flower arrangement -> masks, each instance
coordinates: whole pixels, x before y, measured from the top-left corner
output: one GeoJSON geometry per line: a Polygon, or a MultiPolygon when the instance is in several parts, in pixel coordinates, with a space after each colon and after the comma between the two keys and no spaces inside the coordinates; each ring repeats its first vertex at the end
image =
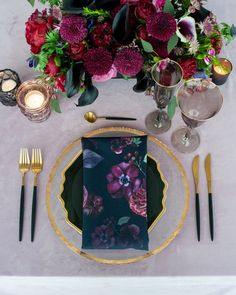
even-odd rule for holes
{"type": "MultiPolygon", "coordinates": [[[[201,75],[210,75],[212,65],[219,63],[218,57],[224,44],[229,44],[236,32],[234,25],[230,26],[225,23],[217,23],[216,16],[211,12],[203,7],[203,0],[87,0],[81,1],[63,0],[38,0],[42,3],[49,4],[49,8],[42,11],[35,10],[26,23],[26,39],[31,48],[32,55],[28,60],[30,66],[40,71],[55,88],[63,92],[69,97],[79,94],[77,107],[93,103],[98,95],[98,91],[93,82],[103,82],[119,75],[126,79],[136,76],[137,82],[133,88],[134,91],[139,92],[145,91],[153,85],[150,71],[153,65],[161,59],[170,58],[178,62],[183,69],[185,79],[201,75]]],[[[27,0],[33,5],[36,0],[27,0]]]]}

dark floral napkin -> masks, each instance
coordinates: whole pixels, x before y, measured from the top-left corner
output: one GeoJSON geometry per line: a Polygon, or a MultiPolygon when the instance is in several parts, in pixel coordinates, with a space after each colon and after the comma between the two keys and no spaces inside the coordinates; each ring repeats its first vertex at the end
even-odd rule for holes
{"type": "Polygon", "coordinates": [[[83,203],[83,236],[82,249],[124,249],[131,248],[143,250],[148,250],[148,243],[147,206],[146,179],[147,147],[147,136],[110,138],[82,138],[83,154],[83,182],[84,186],[83,203]]]}

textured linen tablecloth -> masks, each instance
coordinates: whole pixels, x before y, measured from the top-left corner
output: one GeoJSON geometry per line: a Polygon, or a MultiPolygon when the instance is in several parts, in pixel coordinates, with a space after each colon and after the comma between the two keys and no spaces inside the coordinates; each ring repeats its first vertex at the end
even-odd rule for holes
{"type": "MultiPolygon", "coordinates": [[[[17,107],[5,107],[0,104],[0,136],[1,140],[0,147],[0,236],[1,240],[0,249],[0,275],[51,276],[71,276],[75,275],[88,276],[116,276],[131,275],[153,276],[160,275],[165,276],[174,275],[178,276],[201,275],[236,275],[236,237],[235,232],[236,216],[235,212],[236,204],[236,187],[235,183],[236,155],[235,151],[236,141],[236,99],[235,94],[236,88],[236,73],[234,70],[227,83],[221,87],[224,98],[224,104],[220,113],[214,118],[198,129],[201,137],[201,145],[197,152],[201,156],[200,167],[201,229],[202,237],[200,244],[196,241],[194,194],[194,189],[191,171],[191,162],[194,154],[186,155],[176,153],[186,170],[190,183],[191,190],[190,209],[185,223],[182,230],[176,239],[163,251],[157,255],[135,264],[110,266],[96,263],[79,256],[67,248],[56,235],[49,222],[45,202],[46,184],[50,170],[58,154],[72,141],[92,129],[108,126],[121,126],[122,123],[108,122],[101,121],[93,125],[86,123],[83,118],[83,113],[90,109],[101,115],[107,114],[111,115],[134,116],[139,119],[135,122],[128,122],[124,125],[145,131],[145,116],[156,107],[152,98],[132,91],[134,81],[114,80],[98,85],[100,95],[96,102],[91,106],[80,108],[75,107],[75,99],[69,100],[65,98],[61,98],[62,115],[53,113],[47,121],[39,124],[30,122],[22,115],[17,107]],[[39,176],[38,209],[36,236],[34,244],[30,242],[30,228],[31,200],[33,176],[30,172],[26,177],[26,190],[24,236],[23,243],[18,243],[18,218],[21,177],[17,167],[20,147],[41,147],[44,155],[44,172],[39,176]],[[211,243],[209,233],[207,189],[203,161],[205,156],[208,152],[212,153],[213,190],[215,221],[215,241],[211,243]]],[[[29,55],[29,49],[24,38],[24,23],[33,10],[27,1],[13,0],[9,1],[1,1],[0,22],[0,34],[1,38],[0,53],[0,68],[11,68],[17,71],[23,81],[31,78],[35,74],[27,65],[26,60],[29,55]]],[[[217,15],[219,20],[231,23],[235,20],[235,12],[236,5],[234,0],[210,0],[208,5],[217,15]]],[[[179,111],[175,117],[170,131],[157,137],[171,147],[170,138],[173,129],[183,125],[179,111]]],[[[221,55],[227,57],[236,65],[236,42],[233,42],[221,55]]]]}

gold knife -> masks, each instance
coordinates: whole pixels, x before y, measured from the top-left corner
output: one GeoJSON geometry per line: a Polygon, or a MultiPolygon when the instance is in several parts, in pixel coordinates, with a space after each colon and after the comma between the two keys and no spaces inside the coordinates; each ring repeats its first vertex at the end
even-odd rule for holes
{"type": "Polygon", "coordinates": [[[196,218],[197,236],[198,241],[200,241],[200,209],[199,192],[198,186],[199,184],[199,155],[196,155],[193,160],[192,163],[192,170],[195,186],[195,200],[196,218]]]}
{"type": "Polygon", "coordinates": [[[208,197],[209,211],[209,215],[210,233],[211,239],[213,242],[214,236],[214,227],[213,210],[212,193],[212,185],[211,168],[211,155],[210,153],[206,156],[205,161],[205,169],[207,181],[208,191],[208,197]]]}

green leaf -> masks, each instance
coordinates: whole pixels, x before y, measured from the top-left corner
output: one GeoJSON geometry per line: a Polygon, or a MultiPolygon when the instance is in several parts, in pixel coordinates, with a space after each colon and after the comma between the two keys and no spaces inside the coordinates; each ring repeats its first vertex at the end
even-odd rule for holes
{"type": "Polygon", "coordinates": [[[167,114],[170,119],[172,119],[174,116],[177,104],[176,96],[173,96],[170,101],[167,107],[167,114]]]}
{"type": "Polygon", "coordinates": [[[106,11],[102,9],[93,10],[88,7],[84,7],[83,10],[83,15],[86,16],[100,17],[99,16],[105,17],[109,17],[110,16],[110,12],[108,11],[106,11]]]}
{"type": "Polygon", "coordinates": [[[147,163],[147,156],[149,155],[146,154],[143,160],[144,163],[147,163]]]}
{"type": "Polygon", "coordinates": [[[129,76],[123,75],[122,74],[123,79],[127,81],[128,79],[129,81],[129,76]]]}
{"type": "Polygon", "coordinates": [[[169,54],[173,49],[174,49],[177,44],[179,39],[177,35],[175,33],[168,42],[167,49],[169,54]]]}
{"type": "Polygon", "coordinates": [[[89,84],[84,91],[80,97],[78,102],[77,106],[84,106],[92,104],[95,101],[98,96],[98,90],[94,85],[90,84],[89,84]]]}
{"type": "Polygon", "coordinates": [[[67,97],[70,98],[76,94],[77,94],[80,88],[81,80],[82,76],[84,72],[83,66],[81,62],[77,62],[79,63],[74,63],[72,64],[70,69],[67,71],[66,75],[66,79],[65,86],[67,97]]]}
{"type": "Polygon", "coordinates": [[[130,217],[126,216],[122,217],[119,219],[117,224],[120,225],[120,226],[125,224],[128,223],[129,219],[130,221],[130,217]]]}
{"type": "Polygon", "coordinates": [[[149,53],[153,52],[153,48],[152,44],[142,39],[141,40],[141,41],[143,48],[145,52],[149,53]]]}
{"type": "Polygon", "coordinates": [[[33,7],[34,7],[35,1],[36,0],[27,0],[32,6],[33,7]]]}
{"type": "Polygon", "coordinates": [[[173,15],[175,15],[175,9],[171,1],[172,0],[166,0],[163,11],[169,13],[173,15]]]}
{"type": "Polygon", "coordinates": [[[56,99],[52,99],[50,102],[50,107],[51,105],[52,110],[58,113],[61,113],[61,109],[59,103],[60,102],[56,99]]]}
{"type": "Polygon", "coordinates": [[[55,56],[54,61],[57,67],[60,67],[61,65],[61,60],[60,56],[55,56]]]}

